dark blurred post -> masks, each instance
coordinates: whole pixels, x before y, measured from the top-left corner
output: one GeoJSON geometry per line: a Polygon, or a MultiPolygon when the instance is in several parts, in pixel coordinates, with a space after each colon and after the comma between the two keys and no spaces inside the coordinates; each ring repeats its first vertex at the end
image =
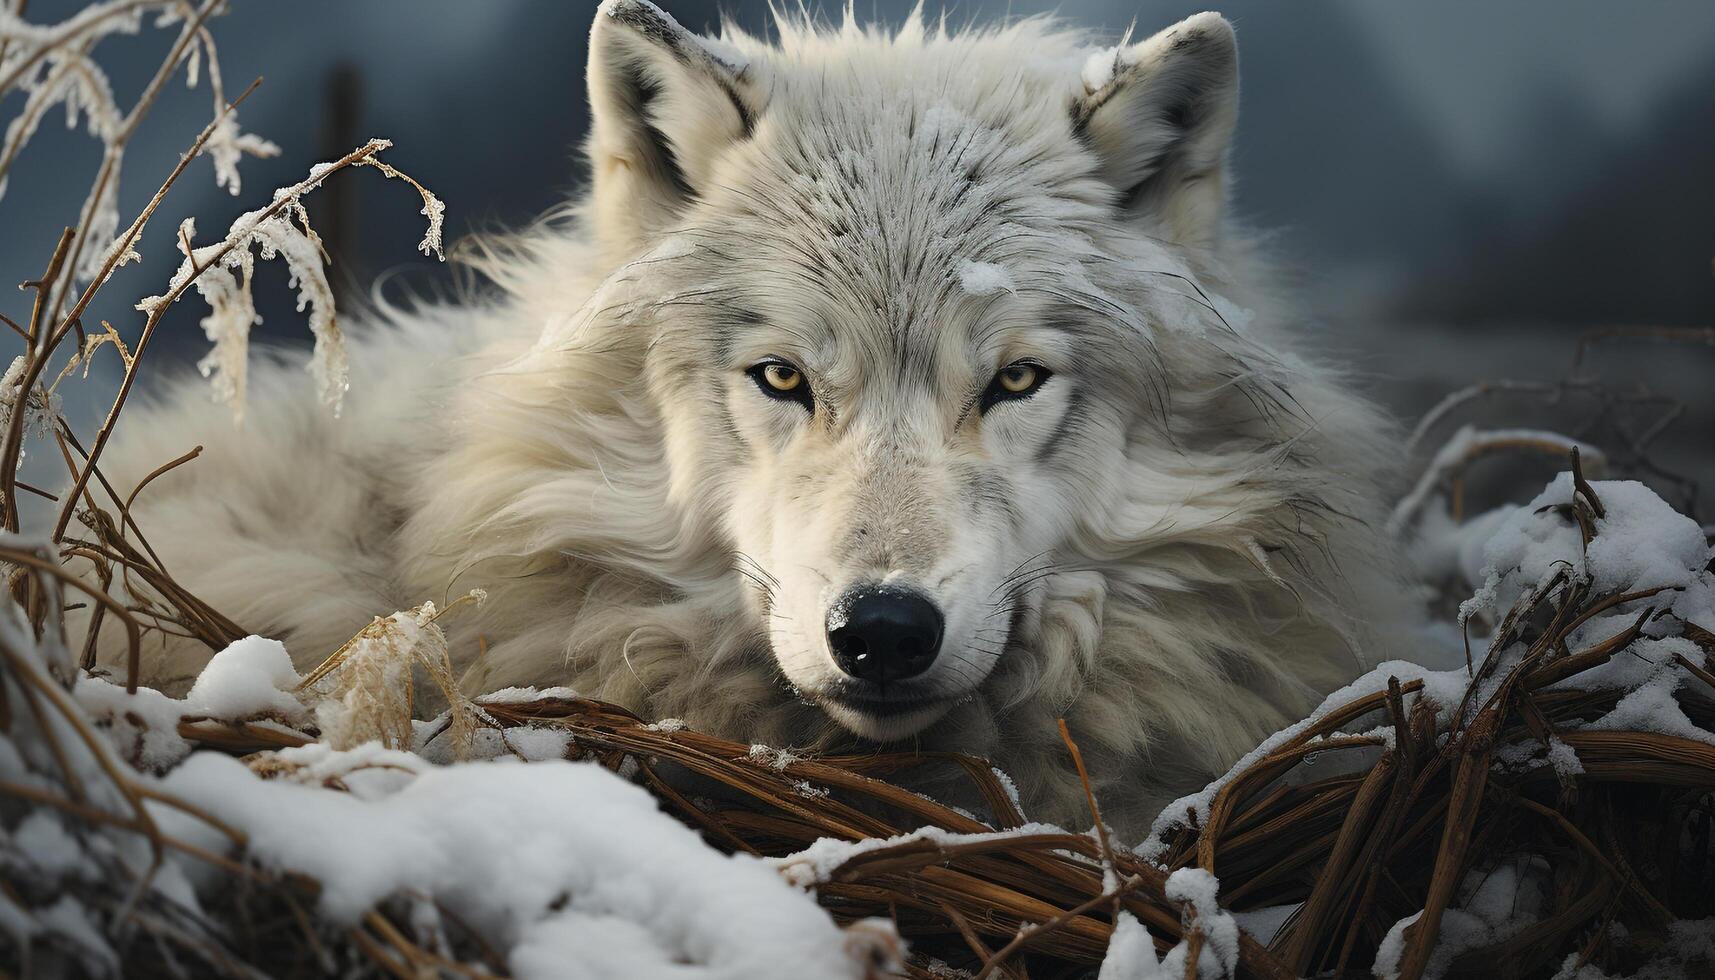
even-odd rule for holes
{"type": "MultiPolygon", "coordinates": [[[[321,188],[322,200],[314,215],[334,274],[331,281],[340,302],[369,277],[358,267],[360,255],[357,218],[361,181],[334,179],[321,188]]],[[[362,111],[362,80],[356,65],[341,62],[329,72],[323,91],[323,114],[317,159],[326,160],[338,158],[359,143],[358,124],[362,111]]]]}

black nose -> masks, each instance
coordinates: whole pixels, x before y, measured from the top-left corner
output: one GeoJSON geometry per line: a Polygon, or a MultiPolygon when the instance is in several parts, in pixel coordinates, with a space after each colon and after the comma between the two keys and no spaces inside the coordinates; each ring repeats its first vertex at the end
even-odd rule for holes
{"type": "Polygon", "coordinates": [[[835,660],[843,671],[856,678],[881,684],[922,674],[936,657],[942,638],[943,616],[929,598],[914,590],[890,586],[860,586],[846,593],[831,609],[827,619],[828,638],[835,660]]]}

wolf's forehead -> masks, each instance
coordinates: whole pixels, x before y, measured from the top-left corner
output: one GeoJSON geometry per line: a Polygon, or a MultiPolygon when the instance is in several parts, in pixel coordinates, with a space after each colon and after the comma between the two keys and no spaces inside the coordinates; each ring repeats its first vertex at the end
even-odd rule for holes
{"type": "Polygon", "coordinates": [[[1089,222],[1100,220],[1104,201],[1088,176],[1089,162],[1071,132],[1064,101],[1053,92],[1033,90],[1003,107],[957,86],[917,87],[884,84],[878,79],[872,97],[790,92],[772,102],[715,198],[723,235],[746,241],[755,273],[782,282],[832,317],[861,319],[894,335],[897,343],[928,349],[938,343],[951,311],[980,294],[1009,287],[1009,276],[1023,277],[1065,259],[1068,234],[1088,240],[1089,222]],[[920,326],[937,325],[934,336],[921,336],[920,326]]]}
{"type": "Polygon", "coordinates": [[[889,236],[889,244],[909,249],[942,240],[967,246],[1009,223],[1037,225],[1059,208],[1045,207],[1068,195],[1068,186],[1088,171],[1088,158],[1072,134],[1069,115],[1059,109],[1047,111],[1048,93],[1038,93],[1013,105],[994,106],[991,100],[966,92],[893,86],[866,98],[795,97],[770,107],[755,139],[747,173],[757,186],[771,192],[773,219],[794,226],[807,218],[842,234],[865,232],[889,236]]]}

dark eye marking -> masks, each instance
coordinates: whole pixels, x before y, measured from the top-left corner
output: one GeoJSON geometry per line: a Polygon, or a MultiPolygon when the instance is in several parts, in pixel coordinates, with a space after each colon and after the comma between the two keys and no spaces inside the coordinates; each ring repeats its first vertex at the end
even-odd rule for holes
{"type": "Polygon", "coordinates": [[[808,412],[814,412],[814,399],[808,380],[800,369],[789,363],[775,358],[757,363],[745,371],[765,396],[775,400],[798,402],[808,412]]]}
{"type": "Polygon", "coordinates": [[[999,370],[991,380],[979,399],[979,413],[985,414],[994,406],[1003,402],[1023,400],[1032,397],[1052,376],[1053,372],[1039,363],[1021,360],[1007,365],[999,370]]]}

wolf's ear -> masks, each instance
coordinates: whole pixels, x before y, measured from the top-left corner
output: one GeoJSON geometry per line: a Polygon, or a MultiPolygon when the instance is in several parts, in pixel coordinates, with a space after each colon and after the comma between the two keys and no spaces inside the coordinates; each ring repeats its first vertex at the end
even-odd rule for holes
{"type": "Polygon", "coordinates": [[[593,172],[596,232],[604,252],[616,258],[634,251],[656,229],[668,223],[704,185],[715,157],[724,147],[748,135],[754,118],[752,78],[742,56],[719,43],[693,34],[648,0],[605,0],[597,10],[591,33],[587,75],[592,125],[586,148],[593,172]]]}
{"type": "Polygon", "coordinates": [[[1226,157],[1238,110],[1238,56],[1233,28],[1219,13],[1196,14],[1140,43],[1093,55],[1083,71],[1084,91],[1072,107],[1074,129],[1099,159],[1099,176],[1117,189],[1120,205],[1143,220],[1157,225],[1169,239],[1195,245],[1211,244],[1219,234],[1224,211],[1226,157]]]}

